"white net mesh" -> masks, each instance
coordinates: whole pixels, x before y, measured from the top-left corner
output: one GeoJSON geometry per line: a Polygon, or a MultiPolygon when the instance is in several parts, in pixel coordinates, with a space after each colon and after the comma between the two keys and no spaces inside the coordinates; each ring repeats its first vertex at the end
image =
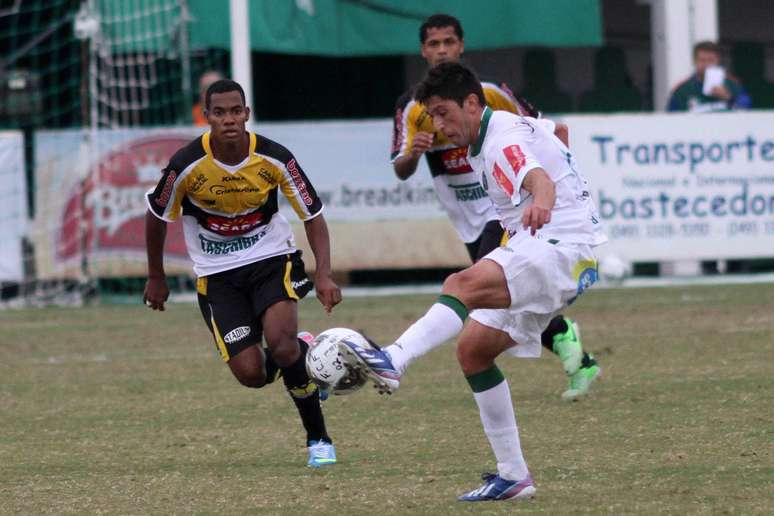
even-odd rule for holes
{"type": "MultiPolygon", "coordinates": [[[[46,129],[46,118],[39,119],[35,130],[28,133],[34,152],[33,202],[29,217],[18,209],[4,211],[3,219],[14,225],[15,247],[8,252],[22,259],[8,260],[8,273],[0,272],[0,283],[4,286],[2,303],[49,304],[81,304],[107,285],[136,284],[145,273],[143,218],[145,210],[143,194],[157,179],[172,153],[192,138],[190,129],[172,130],[169,126],[186,126],[190,123],[192,94],[187,31],[187,9],[185,0],[90,0],[57,4],[67,18],[66,31],[60,30],[63,22],[56,22],[57,31],[47,39],[25,34],[23,25],[38,19],[42,30],[55,22],[39,15],[47,12],[47,1],[34,1],[21,4],[18,21],[1,26],[12,28],[19,43],[19,52],[37,53],[36,70],[54,69],[62,49],[68,49],[71,72],[79,77],[70,84],[79,90],[69,111],[79,111],[80,124],[68,129],[46,129]],[[19,296],[10,302],[9,284],[16,284],[19,296]]],[[[57,77],[43,78],[43,96],[55,91],[57,77]]],[[[173,253],[171,265],[188,270],[184,258],[173,253]]],[[[18,191],[0,192],[0,204],[10,195],[17,199],[25,196],[18,191]]],[[[171,245],[180,247],[177,234],[171,234],[171,245]]],[[[0,139],[0,155],[11,144],[0,139]]]]}

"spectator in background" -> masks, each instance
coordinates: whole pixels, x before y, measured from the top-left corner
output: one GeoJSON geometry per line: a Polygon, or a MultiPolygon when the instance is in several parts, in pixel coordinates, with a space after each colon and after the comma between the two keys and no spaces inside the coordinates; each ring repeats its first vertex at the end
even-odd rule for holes
{"type": "Polygon", "coordinates": [[[693,51],[695,73],[676,87],[673,91],[667,107],[668,111],[708,112],[750,108],[752,103],[750,97],[737,79],[729,75],[720,65],[720,48],[715,42],[705,41],[695,45],[693,51]],[[705,80],[709,80],[708,70],[712,71],[712,75],[717,78],[718,84],[705,88],[705,80]]]}
{"type": "Polygon", "coordinates": [[[225,78],[219,71],[210,70],[201,75],[199,81],[199,100],[192,108],[192,117],[194,125],[199,126],[205,126],[209,125],[208,121],[204,113],[205,99],[206,93],[210,85],[225,78]]]}
{"type": "Polygon", "coordinates": [[[749,42],[743,42],[735,45],[732,52],[734,70],[739,76],[754,102],[755,109],[769,109],[774,108],[774,84],[767,80],[765,72],[765,62],[764,47],[761,43],[749,42]]]}

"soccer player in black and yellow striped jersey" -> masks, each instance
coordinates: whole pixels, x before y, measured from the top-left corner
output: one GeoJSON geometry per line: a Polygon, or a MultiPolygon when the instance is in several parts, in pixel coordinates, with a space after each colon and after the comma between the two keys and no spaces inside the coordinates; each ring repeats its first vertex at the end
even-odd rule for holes
{"type": "MultiPolygon", "coordinates": [[[[414,99],[414,87],[397,99],[394,121],[391,157],[396,176],[404,181],[413,175],[422,156],[426,157],[440,203],[466,247],[472,261],[476,261],[501,245],[507,240],[498,215],[467,159],[468,148],[455,145],[442,133],[433,127],[432,119],[422,104],[414,99]]],[[[569,378],[569,387],[562,395],[563,399],[575,399],[586,394],[596,375],[588,375],[590,368],[597,364],[591,356],[584,352],[576,322],[558,314],[550,323],[542,337],[543,346],[558,355],[569,378]]],[[[431,68],[443,62],[459,61],[464,50],[464,33],[459,19],[446,14],[436,14],[429,17],[420,27],[419,34],[421,53],[431,68]]],[[[518,115],[536,117],[541,115],[527,100],[513,95],[504,83],[496,84],[482,80],[481,84],[487,105],[491,110],[504,110],[518,115]]],[[[567,126],[556,123],[556,135],[568,145],[567,126]]]]}
{"type": "Polygon", "coordinates": [[[326,430],[317,388],[309,379],[305,365],[306,343],[297,338],[298,323],[297,304],[312,288],[288,221],[278,211],[278,193],[285,195],[304,226],[316,263],[314,281],[317,297],[328,312],[341,301],[341,291],[331,278],[329,233],[322,212],[323,206],[313,186],[290,151],[278,143],[245,130],[250,111],[241,86],[232,80],[218,80],[207,89],[205,100],[205,114],[211,130],[181,149],[172,157],[156,187],[147,193],[146,240],[148,259],[148,278],[144,295],[146,304],[155,310],[163,310],[169,294],[163,266],[163,251],[167,224],[182,217],[187,248],[194,265],[200,309],[223,359],[239,382],[248,387],[259,388],[274,380],[280,371],[286,387],[298,409],[307,434],[310,466],[316,467],[336,463],[335,450],[326,430]],[[264,338],[269,349],[265,352],[260,344],[264,338]]]}

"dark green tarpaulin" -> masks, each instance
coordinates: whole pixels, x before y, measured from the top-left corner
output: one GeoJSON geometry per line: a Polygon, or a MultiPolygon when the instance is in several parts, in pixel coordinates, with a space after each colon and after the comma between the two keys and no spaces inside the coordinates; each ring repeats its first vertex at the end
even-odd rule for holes
{"type": "MultiPolygon", "coordinates": [[[[253,50],[267,52],[329,56],[348,56],[414,54],[418,48],[418,28],[427,16],[439,12],[451,14],[459,18],[464,26],[466,49],[489,49],[519,46],[597,46],[602,44],[600,0],[290,0],[250,0],[250,42],[253,50]]],[[[190,26],[191,48],[230,48],[229,13],[227,0],[187,0],[193,20],[190,26]]]]}

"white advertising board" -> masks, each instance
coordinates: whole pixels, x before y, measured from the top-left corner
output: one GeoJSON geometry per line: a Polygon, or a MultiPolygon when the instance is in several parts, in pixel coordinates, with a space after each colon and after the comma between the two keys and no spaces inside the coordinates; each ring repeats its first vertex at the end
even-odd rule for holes
{"type": "Polygon", "coordinates": [[[23,268],[22,240],[26,230],[27,222],[27,194],[24,161],[23,136],[20,132],[0,132],[0,204],[2,211],[0,218],[0,282],[22,282],[24,273],[23,268]]]}
{"type": "Polygon", "coordinates": [[[774,112],[736,112],[709,114],[667,114],[588,116],[568,116],[561,119],[570,126],[570,146],[583,172],[589,180],[610,240],[600,253],[613,253],[629,261],[701,260],[770,257],[774,256],[774,112]]]}

